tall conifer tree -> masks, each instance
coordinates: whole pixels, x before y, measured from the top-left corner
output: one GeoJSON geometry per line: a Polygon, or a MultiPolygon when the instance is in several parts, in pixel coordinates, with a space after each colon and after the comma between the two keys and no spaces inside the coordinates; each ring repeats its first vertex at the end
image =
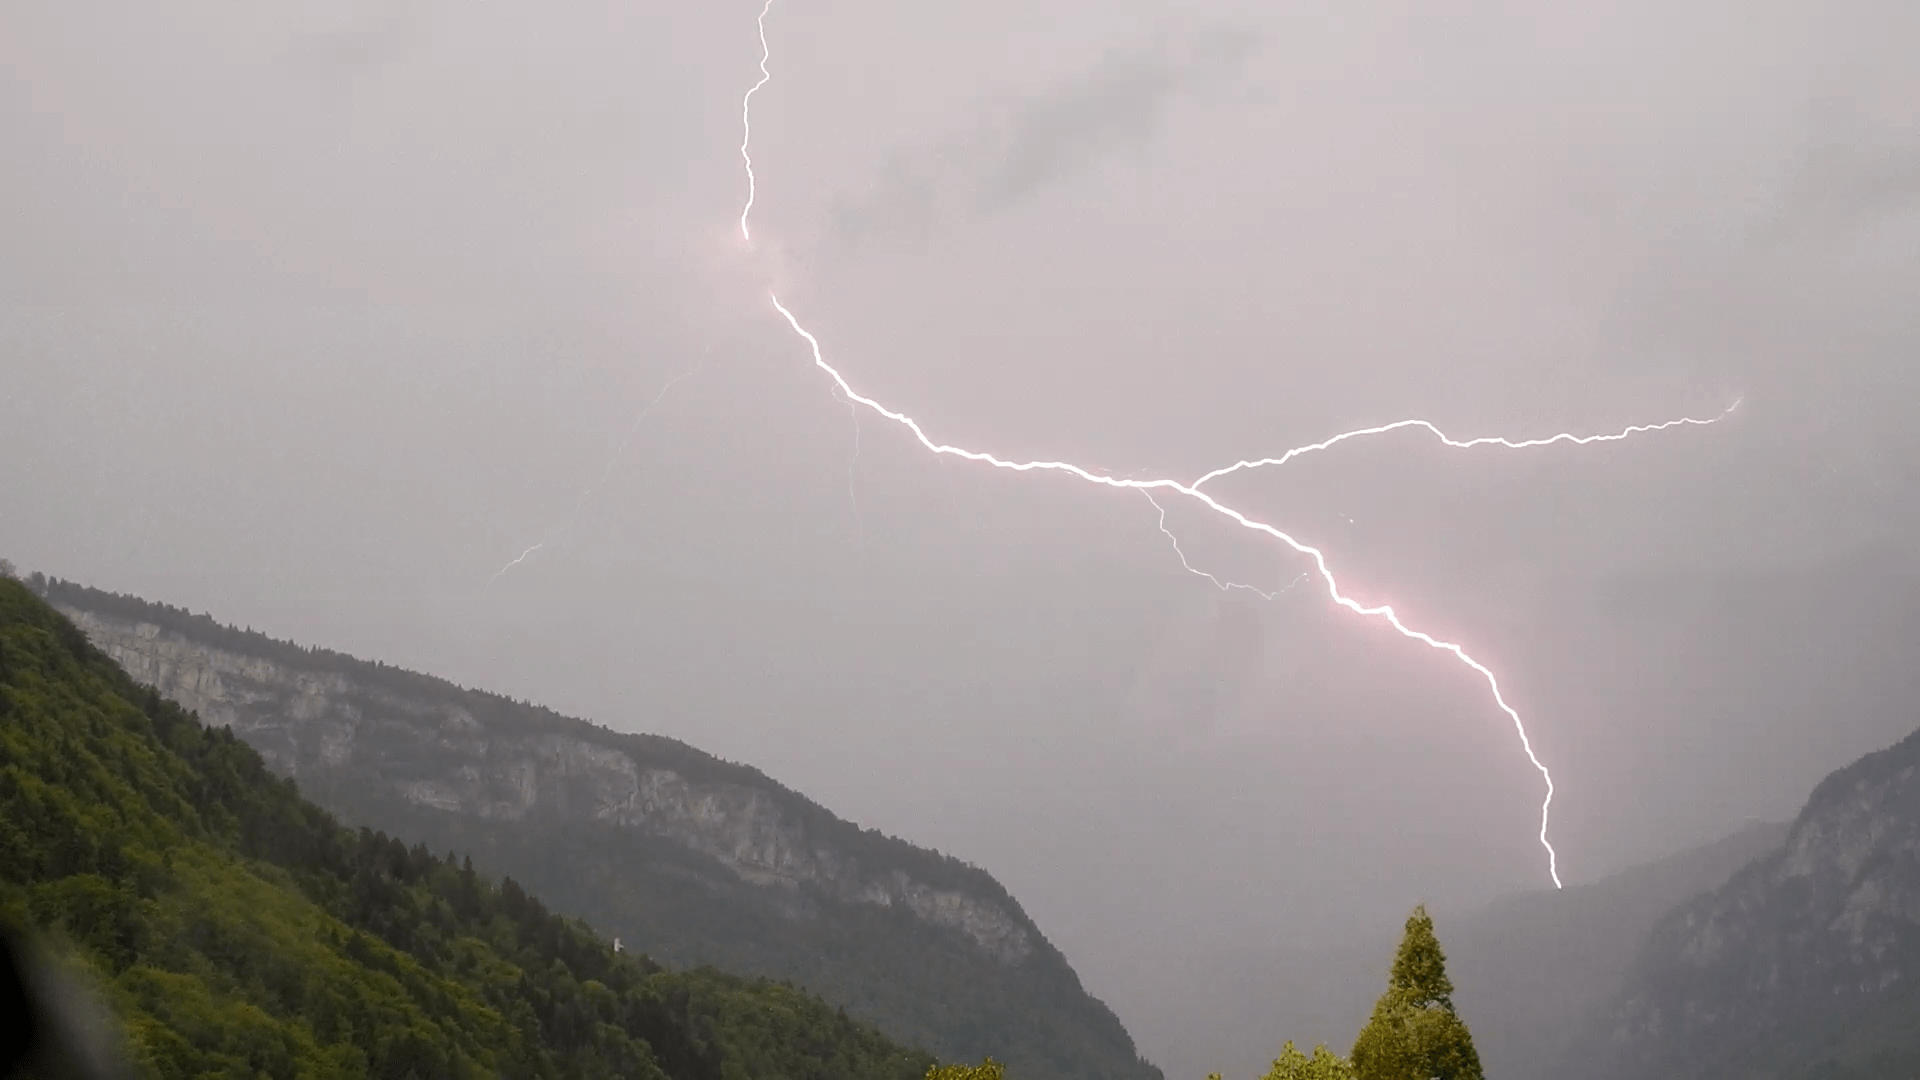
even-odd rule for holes
{"type": "Polygon", "coordinates": [[[1469,1031],[1455,1011],[1451,998],[1452,985],[1445,971],[1445,960],[1423,904],[1411,913],[1390,974],[1388,989],[1377,1002],[1370,1020],[1357,1037],[1351,1059],[1358,1080],[1485,1080],[1469,1031]]]}

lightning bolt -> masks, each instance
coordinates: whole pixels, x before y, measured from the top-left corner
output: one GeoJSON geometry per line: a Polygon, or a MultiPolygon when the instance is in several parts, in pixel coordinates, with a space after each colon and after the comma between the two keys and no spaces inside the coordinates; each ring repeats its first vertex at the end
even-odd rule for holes
{"type": "Polygon", "coordinates": [[[666,381],[659,391],[637,414],[606,461],[599,478],[581,490],[571,511],[562,523],[494,573],[487,583],[488,588],[511,569],[524,562],[548,543],[557,540],[571,528],[590,495],[608,479],[615,464],[623,454],[632,437],[649,414],[677,383],[698,373],[704,367],[705,357],[695,367],[666,381]]]}
{"type": "Polygon", "coordinates": [[[548,541],[555,537],[547,537],[526,548],[523,552],[500,568],[489,580],[487,584],[488,589],[502,576],[514,567],[524,562],[535,553],[543,548],[548,541]]]}
{"type": "Polygon", "coordinates": [[[1549,873],[1557,888],[1562,886],[1557,870],[1557,854],[1547,835],[1554,787],[1550,771],[1536,754],[1521,716],[1505,699],[1495,673],[1459,646],[1405,625],[1391,605],[1366,605],[1342,593],[1324,553],[1272,525],[1254,519],[1218,501],[1195,486],[1168,479],[1138,480],[1109,477],[1063,461],[1010,461],[985,452],[934,442],[915,419],[858,393],[837,369],[825,361],[817,338],[770,292],[771,304],[807,344],[817,367],[830,376],[848,398],[909,430],[926,450],[1017,472],[1041,471],[1062,473],[1096,485],[1145,491],[1166,490],[1187,496],[1242,527],[1267,535],[1311,559],[1333,602],[1360,616],[1384,620],[1402,635],[1453,656],[1485,680],[1498,707],[1511,719],[1528,760],[1542,777],[1547,790],[1542,804],[1539,841],[1548,855],[1549,873]]]}
{"type": "Polygon", "coordinates": [[[1545,438],[1516,441],[1501,437],[1481,437],[1465,440],[1454,440],[1431,422],[1421,419],[1411,419],[1345,432],[1323,441],[1294,448],[1277,457],[1241,461],[1205,474],[1192,484],[1198,487],[1212,480],[1235,472],[1268,466],[1280,466],[1299,456],[1324,450],[1350,439],[1383,434],[1406,428],[1424,428],[1449,447],[1465,449],[1486,445],[1495,445],[1510,449],[1536,448],[1564,442],[1579,445],[1623,440],[1637,434],[1656,432],[1682,426],[1707,426],[1718,422],[1736,410],[1742,401],[1737,398],[1718,415],[1706,418],[1684,417],[1654,424],[1630,425],[1617,432],[1582,436],[1562,432],[1545,438]]]}
{"type": "Polygon", "coordinates": [[[856,535],[863,561],[865,556],[864,537],[864,521],[860,513],[857,495],[856,472],[861,450],[861,432],[858,407],[852,400],[842,398],[836,391],[833,395],[835,401],[847,407],[853,431],[852,454],[848,463],[848,494],[856,528],[856,535]]]}
{"type": "Polygon", "coordinates": [[[1149,490],[1142,492],[1158,513],[1159,529],[1169,540],[1183,567],[1190,573],[1206,578],[1223,592],[1238,589],[1252,592],[1269,601],[1289,590],[1307,577],[1305,573],[1298,575],[1287,585],[1273,592],[1266,592],[1254,586],[1222,580],[1213,574],[1195,567],[1188,561],[1177,537],[1166,527],[1166,510],[1153,496],[1149,490]]]}
{"type": "MultiPolygon", "coordinates": [[[[1300,456],[1329,448],[1347,440],[1415,427],[1424,428],[1450,447],[1465,448],[1487,445],[1524,449],[1566,442],[1578,445],[1620,440],[1634,435],[1686,425],[1709,425],[1725,418],[1739,404],[1738,399],[1718,416],[1703,419],[1688,417],[1655,424],[1629,426],[1616,433],[1582,436],[1563,433],[1546,438],[1515,441],[1495,436],[1455,441],[1430,421],[1412,419],[1346,432],[1321,442],[1294,448],[1278,457],[1244,461],[1207,473],[1194,482],[1112,476],[1063,461],[1013,461],[988,453],[934,441],[916,419],[859,393],[825,358],[819,341],[770,290],[770,304],[809,348],[815,366],[827,375],[845,399],[905,428],[927,451],[1015,472],[1060,473],[1094,485],[1142,491],[1160,513],[1160,529],[1170,539],[1186,570],[1209,579],[1220,589],[1245,588],[1271,598],[1274,594],[1223,580],[1192,566],[1165,524],[1165,510],[1154,496],[1156,490],[1184,496],[1242,527],[1272,539],[1309,559],[1331,602],[1358,616],[1383,621],[1404,637],[1449,654],[1484,680],[1496,706],[1511,721],[1523,752],[1546,786],[1540,810],[1538,840],[1547,857],[1549,874],[1557,889],[1563,886],[1557,871],[1557,854],[1548,835],[1555,788],[1551,772],[1537,755],[1522,717],[1505,698],[1496,674],[1459,645],[1406,625],[1390,604],[1367,605],[1343,593],[1324,552],[1265,522],[1250,517],[1200,489],[1209,481],[1237,471],[1282,464],[1300,456]]],[[[749,153],[751,97],[770,80],[765,22],[773,0],[766,0],[757,22],[762,46],[761,78],[742,99],[743,142],[740,150],[747,167],[748,197],[740,219],[742,237],[751,243],[748,220],[753,203],[755,184],[749,153]]]]}
{"type": "Polygon", "coordinates": [[[755,200],[756,182],[749,150],[751,134],[750,119],[750,103],[752,98],[771,78],[767,64],[770,57],[770,51],[766,36],[765,21],[774,0],[766,0],[757,21],[758,32],[763,54],[758,65],[762,76],[742,98],[742,116],[743,138],[740,149],[748,185],[747,196],[739,220],[740,229],[743,240],[751,247],[752,240],[749,225],[749,217],[755,200]]]}

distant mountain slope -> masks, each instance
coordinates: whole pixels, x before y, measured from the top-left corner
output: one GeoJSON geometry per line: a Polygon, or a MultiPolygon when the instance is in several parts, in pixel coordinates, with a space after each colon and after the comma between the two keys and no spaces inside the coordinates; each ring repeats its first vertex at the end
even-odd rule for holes
{"type": "Polygon", "coordinates": [[[1908,1076],[1920,1073],[1920,731],[1893,746],[1835,772],[1816,787],[1779,852],[1741,872],[1721,889],[1671,912],[1653,933],[1619,1002],[1596,1029],[1580,1075],[1625,1080],[1663,1078],[1856,1078],[1908,1076]]]}
{"type": "MultiPolygon", "coordinates": [[[[1718,887],[1743,866],[1780,848],[1788,828],[1783,824],[1756,824],[1720,841],[1561,891],[1520,893],[1463,915],[1436,915],[1436,928],[1455,986],[1454,1001],[1471,1030],[1489,1080],[1560,1080],[1563,1060],[1591,1019],[1618,994],[1646,935],[1677,904],[1718,887]]],[[[1384,986],[1395,942],[1386,937],[1324,949],[1246,950],[1236,957],[1197,958],[1192,968],[1167,972],[1168,993],[1186,1003],[1177,1016],[1183,1030],[1164,1034],[1161,1041],[1179,1048],[1164,1064],[1177,1074],[1198,1076],[1216,1068],[1232,1076],[1258,1075],[1285,1039],[1321,1041],[1345,1051],[1384,986]]]]}
{"type": "Polygon", "coordinates": [[[749,767],[725,762],[670,738],[616,732],[442,680],[221,626],[206,616],[56,581],[44,583],[45,595],[138,680],[241,737],[322,804],[356,821],[474,853],[489,867],[521,879],[556,905],[673,964],[715,963],[734,971],[796,981],[899,1037],[955,1060],[996,1056],[1018,1080],[1156,1080],[1160,1071],[1140,1059],[1118,1018],[1083,989],[1071,968],[1001,885],[980,869],[846,822],[749,767]]]}
{"type": "Polygon", "coordinates": [[[1471,1021],[1486,1073],[1495,1080],[1548,1080],[1562,1076],[1565,1059],[1590,1017],[1605,1009],[1624,984],[1641,945],[1657,922],[1677,905],[1716,888],[1747,865],[1781,848],[1788,830],[1785,823],[1755,823],[1719,841],[1625,870],[1593,883],[1508,897],[1462,920],[1447,940],[1450,970],[1457,985],[1456,1004],[1471,1021]]]}
{"type": "Polygon", "coordinates": [[[918,1080],[932,1063],[799,991],[710,972],[669,973],[637,953],[619,954],[585,927],[550,913],[510,879],[494,886],[471,867],[370,830],[349,831],[267,770],[258,752],[135,684],[74,626],[16,582],[0,576],[0,920],[35,927],[101,981],[128,1028],[131,1061],[143,1077],[626,1077],[641,1080],[722,1080],[750,1076],[918,1080]]]}

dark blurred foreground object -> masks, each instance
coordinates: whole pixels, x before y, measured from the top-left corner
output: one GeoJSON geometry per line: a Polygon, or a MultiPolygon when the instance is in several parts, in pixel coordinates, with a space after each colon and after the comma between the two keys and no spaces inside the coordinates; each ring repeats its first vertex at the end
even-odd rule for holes
{"type": "Polygon", "coordinates": [[[76,1078],[80,1080],[104,1080],[128,1076],[118,1051],[117,1038],[111,1017],[101,1003],[49,959],[44,953],[14,927],[0,925],[0,1080],[35,1078],[76,1078]]]}

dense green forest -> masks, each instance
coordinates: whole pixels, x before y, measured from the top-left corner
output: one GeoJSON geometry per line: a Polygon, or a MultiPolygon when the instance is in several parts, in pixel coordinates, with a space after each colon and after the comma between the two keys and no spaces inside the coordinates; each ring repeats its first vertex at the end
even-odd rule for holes
{"type": "Polygon", "coordinates": [[[900,1039],[937,1050],[942,1057],[977,1060],[986,1053],[1005,1061],[1018,1077],[1090,1080],[1139,1080],[1159,1073],[1133,1055],[1114,1052],[1131,1046],[1117,1019],[1084,991],[1070,967],[1049,957],[1013,969],[974,945],[959,929],[931,925],[903,906],[838,902],[810,887],[778,892],[756,887],[701,853],[636,830],[582,821],[491,821],[366,795],[340,802],[355,815],[433,844],[470,852],[482,865],[504,869],[536,889],[554,907],[586,917],[675,966],[711,964],[733,972],[791,979],[900,1039]]]}
{"type": "Polygon", "coordinates": [[[126,1026],[128,1055],[147,1076],[602,1076],[704,1078],[920,1078],[934,1064],[792,986],[704,971],[672,972],[634,953],[617,954],[586,926],[550,912],[509,878],[494,884],[460,859],[369,830],[348,830],[266,769],[256,751],[134,684],[66,620],[17,582],[0,578],[0,919],[35,929],[97,983],[126,1026]]]}

